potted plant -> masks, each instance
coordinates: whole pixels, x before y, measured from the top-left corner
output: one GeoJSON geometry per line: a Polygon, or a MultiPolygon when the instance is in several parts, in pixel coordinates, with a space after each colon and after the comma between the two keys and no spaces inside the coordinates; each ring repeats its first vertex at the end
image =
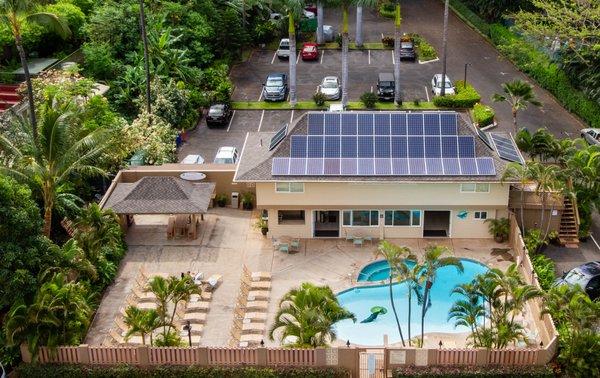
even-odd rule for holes
{"type": "Polygon", "coordinates": [[[220,193],[215,196],[215,200],[216,204],[220,207],[225,207],[227,203],[227,195],[220,193]]]}
{"type": "Polygon", "coordinates": [[[255,224],[256,229],[260,229],[263,236],[266,236],[268,232],[268,222],[264,219],[261,217],[259,217],[255,224]]]}
{"type": "Polygon", "coordinates": [[[493,236],[496,242],[501,243],[508,239],[508,237],[510,230],[510,224],[508,218],[500,218],[498,219],[488,219],[484,222],[488,223],[489,231],[493,236]]]}
{"type": "Polygon", "coordinates": [[[254,198],[254,194],[251,192],[246,192],[242,194],[241,199],[242,208],[245,210],[252,210],[253,206],[254,198]]]}

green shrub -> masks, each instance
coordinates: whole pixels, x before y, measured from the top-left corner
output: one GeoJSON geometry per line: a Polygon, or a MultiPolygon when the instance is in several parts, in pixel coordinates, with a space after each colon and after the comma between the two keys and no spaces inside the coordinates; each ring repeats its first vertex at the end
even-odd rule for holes
{"type": "Polygon", "coordinates": [[[96,2],[95,0],[60,0],[56,2],[59,3],[65,3],[72,4],[76,6],[86,15],[90,14],[94,7],[96,2]]]}
{"type": "Polygon", "coordinates": [[[388,18],[395,19],[395,4],[389,1],[382,4],[381,4],[379,8],[379,12],[382,17],[388,18]]]}
{"type": "Polygon", "coordinates": [[[319,92],[318,92],[313,95],[313,100],[317,106],[321,107],[322,106],[325,104],[326,99],[325,95],[319,92]]]}
{"type": "Polygon", "coordinates": [[[455,81],[456,95],[437,96],[433,99],[433,103],[438,107],[455,108],[471,108],[482,99],[480,95],[469,83],[464,88],[464,81],[455,81]]]}
{"type": "Polygon", "coordinates": [[[547,241],[544,241],[542,231],[539,229],[530,229],[526,231],[526,232],[523,238],[526,247],[529,253],[533,254],[537,253],[540,247],[547,244],[547,241]]]}
{"type": "Polygon", "coordinates": [[[489,24],[470,9],[463,3],[459,0],[450,0],[450,6],[460,18],[468,24],[475,29],[480,31],[483,34],[487,36],[489,35],[489,24]]]}
{"type": "Polygon", "coordinates": [[[541,254],[538,254],[530,256],[534,271],[537,274],[540,285],[546,291],[550,289],[556,278],[555,271],[555,264],[553,260],[541,254]]]}
{"type": "Polygon", "coordinates": [[[431,366],[423,367],[407,366],[405,367],[394,369],[393,375],[395,378],[406,377],[451,377],[455,378],[484,377],[521,377],[550,378],[555,376],[549,367],[543,366],[431,366]]]}
{"type": "Polygon", "coordinates": [[[474,104],[473,111],[472,111],[474,122],[478,124],[479,127],[484,127],[492,124],[494,120],[495,113],[493,109],[489,106],[480,103],[474,104]]]}
{"type": "Polygon", "coordinates": [[[85,76],[92,77],[98,80],[106,80],[114,78],[114,77],[119,70],[120,64],[113,56],[112,51],[112,47],[107,43],[88,42],[83,44],[82,49],[84,60],[83,67],[85,76]]]}
{"type": "Polygon", "coordinates": [[[154,368],[143,368],[126,365],[111,367],[103,367],[80,365],[58,365],[22,364],[17,370],[18,376],[32,378],[76,378],[80,377],[93,378],[113,377],[118,378],[143,378],[150,377],[173,378],[180,377],[213,378],[244,378],[248,377],[257,378],[344,378],[348,377],[347,371],[333,368],[309,368],[305,367],[291,368],[236,367],[229,367],[225,368],[217,367],[185,366],[161,366],[154,368]]]}
{"type": "Polygon", "coordinates": [[[419,60],[424,61],[434,60],[438,57],[437,53],[434,47],[427,42],[424,38],[417,34],[410,34],[413,39],[418,56],[419,60]]]}
{"type": "Polygon", "coordinates": [[[364,92],[360,97],[361,102],[363,103],[365,107],[369,109],[373,109],[378,99],[376,94],[371,92],[364,92]]]}

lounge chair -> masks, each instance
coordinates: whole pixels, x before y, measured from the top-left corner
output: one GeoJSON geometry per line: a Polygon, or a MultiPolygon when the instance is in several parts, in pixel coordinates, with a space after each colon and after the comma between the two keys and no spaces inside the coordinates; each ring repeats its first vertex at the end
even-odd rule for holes
{"type": "Polygon", "coordinates": [[[152,302],[156,301],[156,296],[153,292],[141,290],[139,287],[134,286],[132,290],[133,295],[136,297],[138,302],[152,302]]]}
{"type": "Polygon", "coordinates": [[[268,301],[248,301],[245,307],[247,312],[254,312],[267,311],[268,307],[268,301]]]}
{"type": "Polygon", "coordinates": [[[265,323],[247,322],[248,323],[243,323],[242,330],[242,335],[247,334],[262,334],[266,331],[266,327],[265,323]]]}
{"type": "Polygon", "coordinates": [[[219,286],[222,281],[222,276],[223,275],[215,274],[211,276],[206,280],[202,282],[203,286],[203,288],[202,286],[203,291],[213,291],[219,286]]]}
{"type": "MultiPolygon", "coordinates": [[[[191,332],[192,336],[201,336],[203,331],[204,326],[205,325],[201,324],[190,323],[191,325],[191,332]]],[[[187,326],[187,322],[179,325],[180,334],[183,340],[187,340],[187,329],[183,328],[187,326]]]]}
{"type": "Polygon", "coordinates": [[[120,335],[116,330],[112,329],[109,332],[110,336],[115,340],[117,344],[126,344],[139,345],[143,344],[141,336],[137,336],[133,335],[126,341],[124,337],[125,336],[120,335]]]}
{"type": "Polygon", "coordinates": [[[202,324],[206,322],[207,313],[189,312],[186,311],[181,317],[181,321],[185,323],[185,322],[189,320],[190,322],[198,324],[202,324]]]}
{"type": "Polygon", "coordinates": [[[248,267],[244,265],[243,268],[243,274],[251,281],[270,281],[272,276],[271,272],[263,271],[259,271],[251,272],[248,268],[248,267]]]}
{"type": "Polygon", "coordinates": [[[140,302],[134,307],[136,307],[143,310],[157,309],[158,308],[158,304],[155,302],[140,302]]]}
{"type": "Polygon", "coordinates": [[[246,342],[248,346],[258,344],[262,341],[264,341],[264,336],[260,334],[242,334],[240,338],[240,343],[246,342]]]}
{"type": "Polygon", "coordinates": [[[118,329],[125,333],[129,330],[129,326],[126,325],[124,321],[121,317],[116,317],[115,319],[115,323],[118,329]]]}
{"type": "Polygon", "coordinates": [[[252,281],[242,280],[242,285],[245,289],[250,290],[270,290],[271,286],[271,282],[269,281],[252,281]]]}
{"type": "Polygon", "coordinates": [[[249,292],[247,297],[249,301],[264,300],[268,300],[270,295],[269,296],[269,291],[263,290],[254,290],[249,292]]]}
{"type": "Polygon", "coordinates": [[[190,297],[190,302],[206,301],[210,301],[212,298],[212,292],[206,291],[202,291],[202,293],[200,294],[192,294],[190,297]]]}
{"type": "Polygon", "coordinates": [[[186,313],[199,312],[208,312],[210,305],[210,303],[205,301],[199,301],[197,302],[187,302],[185,309],[186,313]]]}
{"type": "MultiPolygon", "coordinates": [[[[192,332],[191,338],[192,346],[195,346],[200,344],[201,340],[201,335],[194,335],[192,332]]],[[[189,343],[189,338],[188,334],[186,330],[182,331],[181,331],[180,335],[182,343],[189,343]]]]}
{"type": "Polygon", "coordinates": [[[265,322],[267,318],[267,313],[261,312],[246,312],[243,318],[244,322],[245,320],[249,320],[252,322],[265,322]]]}

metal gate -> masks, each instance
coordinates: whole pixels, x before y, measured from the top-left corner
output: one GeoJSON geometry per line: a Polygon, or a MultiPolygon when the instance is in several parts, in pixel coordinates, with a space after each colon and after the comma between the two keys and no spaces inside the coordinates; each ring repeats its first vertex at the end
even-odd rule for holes
{"type": "Polygon", "coordinates": [[[385,378],[386,376],[384,360],[384,350],[378,349],[368,349],[359,353],[359,378],[385,378]]]}

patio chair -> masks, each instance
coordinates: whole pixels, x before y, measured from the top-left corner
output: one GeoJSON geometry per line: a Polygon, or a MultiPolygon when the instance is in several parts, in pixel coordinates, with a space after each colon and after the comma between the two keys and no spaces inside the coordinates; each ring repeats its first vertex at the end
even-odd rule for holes
{"type": "Polygon", "coordinates": [[[345,240],[348,241],[353,242],[354,238],[354,236],[346,234],[345,240]]]}
{"type": "Polygon", "coordinates": [[[373,244],[373,237],[371,236],[365,236],[363,239],[366,243],[367,241],[371,243],[369,244],[373,244]]]}
{"type": "Polygon", "coordinates": [[[362,238],[354,238],[353,243],[356,248],[358,246],[361,247],[363,246],[363,243],[364,239],[362,238]]]}
{"type": "Polygon", "coordinates": [[[280,243],[278,247],[278,250],[281,252],[288,253],[288,255],[290,251],[289,248],[289,244],[287,243],[280,243]]]}
{"type": "Polygon", "coordinates": [[[293,239],[290,244],[290,250],[295,252],[299,252],[300,248],[300,240],[298,239],[293,239]]]}

